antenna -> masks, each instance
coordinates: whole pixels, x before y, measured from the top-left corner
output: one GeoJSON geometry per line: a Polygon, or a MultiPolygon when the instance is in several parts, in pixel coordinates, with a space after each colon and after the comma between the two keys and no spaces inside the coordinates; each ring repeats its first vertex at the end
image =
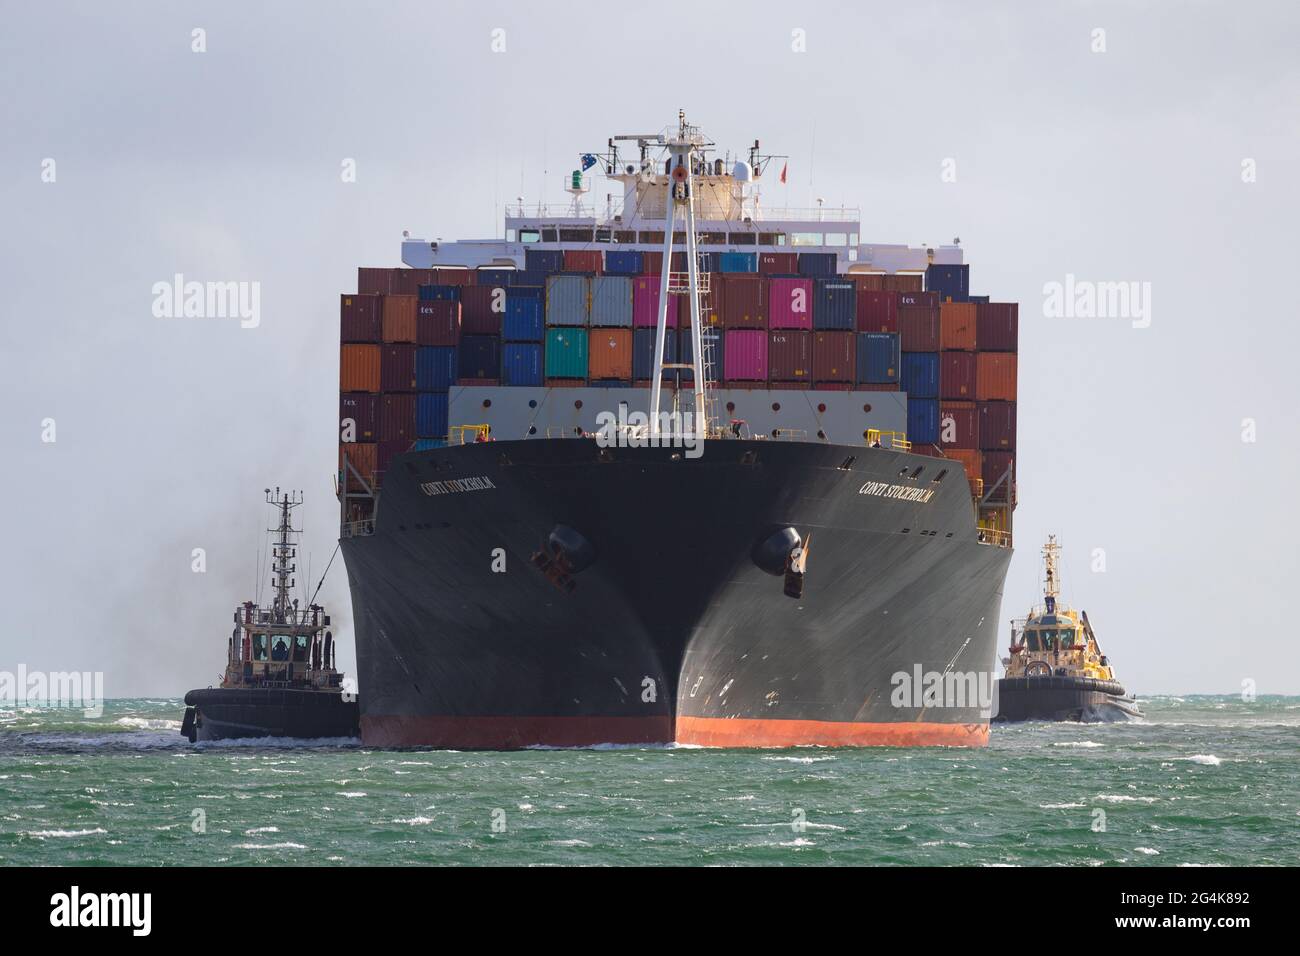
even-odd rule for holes
{"type": "Polygon", "coordinates": [[[283,491],[277,486],[273,493],[267,489],[267,503],[276,505],[280,514],[278,527],[267,530],[278,535],[272,546],[272,582],[276,592],[273,607],[274,622],[278,624],[286,623],[293,604],[289,596],[293,581],[290,575],[296,571],[296,564],[290,563],[296,556],[296,548],[289,537],[301,531],[292,526],[291,511],[303,503],[302,491],[283,491]]]}

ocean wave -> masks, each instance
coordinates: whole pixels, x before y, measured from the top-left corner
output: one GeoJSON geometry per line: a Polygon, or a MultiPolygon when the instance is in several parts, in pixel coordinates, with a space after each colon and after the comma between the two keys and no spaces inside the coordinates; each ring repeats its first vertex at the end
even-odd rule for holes
{"type": "Polygon", "coordinates": [[[1047,810],[1056,809],[1071,809],[1084,808],[1087,804],[1074,802],[1068,803],[1039,804],[1039,808],[1047,810]]]}
{"type": "Polygon", "coordinates": [[[1098,794],[1095,799],[1112,803],[1131,802],[1152,803],[1157,802],[1158,798],[1154,797],[1125,795],[1103,794],[1098,794]]]}
{"type": "Polygon", "coordinates": [[[23,835],[37,839],[58,838],[72,838],[86,836],[107,834],[108,830],[97,827],[88,829],[76,830],[49,830],[27,831],[23,835]]]}
{"type": "Polygon", "coordinates": [[[810,764],[815,762],[830,761],[838,758],[832,756],[801,757],[791,756],[765,756],[760,759],[767,761],[780,761],[804,764],[810,764]]]}
{"type": "Polygon", "coordinates": [[[1134,847],[1134,852],[1140,853],[1146,855],[1159,855],[1159,851],[1153,848],[1145,847],[1134,847]]]}
{"type": "Polygon", "coordinates": [[[1210,754],[1195,754],[1190,756],[1176,759],[1195,763],[1207,766],[1217,766],[1221,765],[1222,761],[1218,756],[1210,754]]]}
{"type": "Polygon", "coordinates": [[[308,846],[295,842],[279,842],[281,843],[264,844],[246,843],[234,845],[238,849],[261,850],[290,849],[305,850],[308,846]]]}
{"type": "Polygon", "coordinates": [[[1056,742],[1051,745],[1057,747],[1082,748],[1099,748],[1104,746],[1102,743],[1086,740],[1084,741],[1076,741],[1056,742]]]}

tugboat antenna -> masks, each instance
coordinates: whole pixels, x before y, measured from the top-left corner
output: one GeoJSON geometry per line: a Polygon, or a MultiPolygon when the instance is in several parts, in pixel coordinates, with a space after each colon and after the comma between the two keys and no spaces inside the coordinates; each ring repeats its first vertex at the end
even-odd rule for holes
{"type": "Polygon", "coordinates": [[[296,571],[296,565],[290,563],[296,554],[289,537],[299,530],[292,527],[291,510],[303,502],[302,492],[283,492],[277,487],[274,492],[267,491],[267,502],[277,506],[280,513],[278,528],[267,529],[277,534],[277,539],[271,548],[274,563],[272,579],[275,590],[273,609],[275,623],[286,623],[291,611],[290,591],[292,580],[289,576],[296,571]]]}

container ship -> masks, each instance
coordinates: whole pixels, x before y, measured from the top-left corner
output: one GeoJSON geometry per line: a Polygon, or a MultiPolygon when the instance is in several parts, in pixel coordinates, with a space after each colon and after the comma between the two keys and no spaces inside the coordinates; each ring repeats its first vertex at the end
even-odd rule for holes
{"type": "Polygon", "coordinates": [[[451,242],[404,238],[399,268],[359,268],[356,290],[342,293],[338,492],[343,550],[354,612],[363,741],[369,745],[492,749],[666,743],[730,746],[986,744],[991,710],[979,696],[909,693],[913,679],[952,687],[973,674],[992,683],[1002,588],[1011,555],[1015,478],[1017,305],[973,294],[959,241],[936,247],[861,243],[858,210],[768,208],[761,187],[783,158],[753,146],[724,155],[682,116],[660,133],[612,136],[602,151],[581,154],[564,203],[508,206],[501,238],[451,242]],[[596,174],[612,187],[598,210],[588,198],[596,174]]]}

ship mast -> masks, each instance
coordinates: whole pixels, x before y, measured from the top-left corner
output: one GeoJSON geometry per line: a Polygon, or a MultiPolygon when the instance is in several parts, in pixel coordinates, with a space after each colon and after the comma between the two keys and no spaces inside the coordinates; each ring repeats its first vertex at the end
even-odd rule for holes
{"type": "Polygon", "coordinates": [[[302,492],[283,492],[277,487],[273,494],[270,489],[266,489],[267,503],[276,505],[279,511],[279,525],[267,531],[278,535],[272,546],[273,567],[272,580],[275,591],[273,606],[273,619],[276,624],[289,623],[291,614],[296,624],[296,611],[291,608],[289,590],[294,585],[290,575],[296,571],[296,565],[289,562],[296,556],[296,549],[290,541],[290,535],[298,532],[291,525],[291,510],[302,503],[302,492]]]}
{"type": "Polygon", "coordinates": [[[684,292],[690,296],[690,314],[694,407],[694,438],[701,443],[708,431],[706,400],[705,362],[700,310],[700,278],[695,229],[694,176],[697,154],[710,145],[697,128],[687,124],[683,111],[679,111],[679,128],[676,136],[665,143],[669,152],[668,179],[666,189],[664,243],[649,414],[649,430],[652,441],[660,434],[660,406],[664,368],[685,368],[685,364],[664,362],[667,317],[671,292],[684,292]],[[687,274],[685,288],[680,287],[682,276],[671,277],[674,229],[679,211],[685,223],[687,274]]]}
{"type": "Polygon", "coordinates": [[[1059,592],[1059,576],[1058,567],[1060,547],[1056,540],[1056,535],[1050,535],[1042,551],[1044,561],[1045,575],[1044,596],[1047,613],[1055,613],[1055,608],[1059,592]]]}

